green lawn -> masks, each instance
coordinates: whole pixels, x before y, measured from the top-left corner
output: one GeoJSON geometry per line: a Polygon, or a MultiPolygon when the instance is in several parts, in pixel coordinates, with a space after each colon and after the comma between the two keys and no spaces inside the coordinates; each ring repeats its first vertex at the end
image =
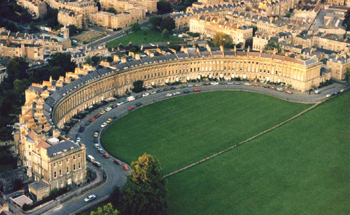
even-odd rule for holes
{"type": "Polygon", "coordinates": [[[108,152],[124,161],[129,162],[134,161],[145,152],[157,156],[162,164],[165,173],[168,173],[192,163],[242,141],[289,118],[310,106],[303,104],[293,103],[281,100],[268,96],[254,93],[225,91],[223,92],[212,92],[178,97],[143,107],[121,118],[103,133],[102,140],[104,146],[108,152]]]}
{"type": "Polygon", "coordinates": [[[145,36],[143,30],[136,33],[129,33],[129,34],[119,38],[107,43],[107,47],[116,47],[121,43],[126,46],[127,45],[131,42],[135,45],[145,44],[155,42],[159,42],[178,41],[183,41],[183,39],[170,35],[169,38],[163,38],[159,32],[148,30],[144,30],[147,31],[147,35],[145,36]],[[144,38],[146,37],[146,41],[144,38]]]}
{"type": "Polygon", "coordinates": [[[330,100],[289,123],[246,144],[190,169],[173,176],[168,179],[170,215],[189,214],[193,215],[212,214],[229,215],[233,214],[246,215],[264,214],[275,215],[293,215],[297,214],[318,215],[350,215],[350,108],[350,91],[345,94],[330,100]]]}

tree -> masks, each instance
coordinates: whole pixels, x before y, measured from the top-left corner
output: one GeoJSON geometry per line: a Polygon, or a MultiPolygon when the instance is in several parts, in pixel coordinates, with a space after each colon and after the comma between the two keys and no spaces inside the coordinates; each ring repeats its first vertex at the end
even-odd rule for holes
{"type": "Polygon", "coordinates": [[[77,34],[78,32],[78,28],[74,25],[70,25],[69,28],[69,36],[71,37],[77,34]]]}
{"type": "Polygon", "coordinates": [[[133,87],[134,87],[132,91],[136,93],[141,92],[145,89],[143,86],[143,81],[141,80],[137,80],[139,81],[134,81],[133,83],[133,87]]]}
{"type": "Polygon", "coordinates": [[[175,29],[175,22],[173,18],[169,16],[168,16],[164,18],[163,19],[161,23],[160,29],[162,32],[165,28],[166,29],[170,32],[174,29],[175,29]]]}
{"type": "Polygon", "coordinates": [[[57,20],[58,19],[53,18],[49,20],[48,19],[47,25],[48,27],[55,28],[55,26],[59,24],[57,20]]]}
{"type": "Polygon", "coordinates": [[[169,31],[166,29],[165,28],[162,32],[161,36],[164,38],[169,38],[169,31]]]}
{"type": "Polygon", "coordinates": [[[112,204],[110,203],[109,203],[105,205],[101,208],[102,207],[98,207],[97,211],[91,211],[90,215],[118,215],[119,213],[118,211],[114,209],[112,204]]]}
{"type": "Polygon", "coordinates": [[[160,16],[152,16],[149,20],[150,24],[151,22],[152,28],[151,26],[152,30],[159,30],[160,27],[163,20],[164,19],[160,16]]]}
{"type": "Polygon", "coordinates": [[[133,32],[137,32],[141,30],[141,28],[139,24],[140,23],[135,23],[133,24],[132,25],[132,30],[133,32]]]}
{"type": "Polygon", "coordinates": [[[27,79],[21,79],[23,80],[16,79],[13,83],[15,92],[21,97],[23,96],[25,91],[31,84],[29,80],[27,79]]]}
{"type": "Polygon", "coordinates": [[[63,72],[74,72],[76,66],[75,62],[72,62],[71,59],[71,55],[67,53],[63,53],[59,52],[52,55],[50,60],[48,60],[49,66],[49,68],[57,67],[61,67],[63,72]]]}
{"type": "Polygon", "coordinates": [[[232,42],[233,42],[232,38],[228,35],[224,33],[220,32],[217,32],[214,37],[213,40],[213,44],[218,47],[222,46],[227,47],[229,47],[232,42]]]}
{"type": "Polygon", "coordinates": [[[163,14],[169,13],[173,11],[172,4],[171,6],[170,2],[164,0],[160,0],[157,4],[157,8],[158,14],[162,15],[163,14]]]}
{"type": "Polygon", "coordinates": [[[122,198],[123,205],[122,210],[122,214],[139,215],[155,215],[153,214],[162,215],[167,214],[167,209],[168,207],[166,199],[167,194],[166,183],[165,179],[163,177],[160,162],[155,156],[149,155],[145,153],[135,162],[132,162],[131,167],[131,175],[127,177],[127,181],[123,188],[122,192],[123,200],[122,198]]]}
{"type": "Polygon", "coordinates": [[[11,84],[12,83],[17,79],[24,79],[28,78],[28,73],[27,75],[26,71],[29,67],[28,68],[28,64],[25,59],[26,58],[18,57],[14,57],[10,59],[7,64],[7,71],[8,75],[7,82],[8,80],[11,84]]]}
{"type": "Polygon", "coordinates": [[[106,11],[112,13],[117,14],[117,12],[114,8],[110,8],[106,11]]]}

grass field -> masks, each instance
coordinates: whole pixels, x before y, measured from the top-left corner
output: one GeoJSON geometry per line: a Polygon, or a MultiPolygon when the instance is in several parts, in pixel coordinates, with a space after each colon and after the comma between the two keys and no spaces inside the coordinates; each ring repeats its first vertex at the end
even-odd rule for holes
{"type": "Polygon", "coordinates": [[[170,35],[169,38],[163,38],[159,32],[148,30],[144,31],[147,31],[147,35],[145,36],[142,29],[142,31],[135,33],[129,33],[129,34],[119,38],[107,43],[107,47],[112,47],[112,48],[116,47],[121,43],[126,46],[127,45],[131,42],[135,45],[145,44],[155,42],[159,42],[178,41],[183,41],[183,39],[170,35]]]}
{"type": "Polygon", "coordinates": [[[104,132],[102,136],[102,143],[108,152],[124,161],[129,162],[134,161],[145,152],[157,156],[161,162],[165,173],[169,173],[215,153],[230,146],[238,143],[264,130],[269,128],[309,107],[311,105],[292,103],[264,95],[245,92],[227,92],[214,92],[191,95],[174,98],[143,107],[136,111],[131,113],[120,119],[104,132]]]}
{"type": "Polygon", "coordinates": [[[324,103],[293,121],[244,145],[199,165],[169,178],[168,183],[169,192],[170,214],[218,214],[222,215],[235,214],[253,215],[258,214],[274,214],[293,215],[297,214],[320,215],[346,215],[350,214],[350,185],[349,181],[350,175],[350,91],[345,94],[324,103]]]}

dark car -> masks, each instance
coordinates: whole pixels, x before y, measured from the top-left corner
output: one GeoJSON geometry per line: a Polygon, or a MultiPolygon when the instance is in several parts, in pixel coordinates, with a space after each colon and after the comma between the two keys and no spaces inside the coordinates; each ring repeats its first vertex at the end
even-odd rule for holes
{"type": "Polygon", "coordinates": [[[169,88],[164,88],[164,91],[169,91],[169,88]]]}
{"type": "Polygon", "coordinates": [[[136,94],[135,99],[138,99],[142,97],[142,95],[137,95],[136,94]]]}
{"type": "Polygon", "coordinates": [[[156,91],[156,93],[160,93],[164,91],[160,89],[156,91]]]}
{"type": "Polygon", "coordinates": [[[177,88],[175,87],[171,87],[170,90],[175,90],[177,88]]]}
{"type": "Polygon", "coordinates": [[[82,126],[79,128],[79,133],[80,133],[84,132],[85,128],[86,127],[82,126]]]}
{"type": "Polygon", "coordinates": [[[93,143],[98,143],[98,138],[94,138],[93,141],[93,143]]]}
{"type": "Polygon", "coordinates": [[[183,93],[185,94],[190,93],[190,90],[184,90],[183,93]]]}
{"type": "Polygon", "coordinates": [[[89,119],[88,122],[87,120],[85,124],[87,127],[90,123],[89,119]]]}
{"type": "Polygon", "coordinates": [[[143,104],[141,102],[137,102],[135,105],[137,107],[139,107],[143,104]]]}
{"type": "Polygon", "coordinates": [[[115,108],[119,106],[116,104],[115,104],[111,106],[111,108],[115,108]]]}

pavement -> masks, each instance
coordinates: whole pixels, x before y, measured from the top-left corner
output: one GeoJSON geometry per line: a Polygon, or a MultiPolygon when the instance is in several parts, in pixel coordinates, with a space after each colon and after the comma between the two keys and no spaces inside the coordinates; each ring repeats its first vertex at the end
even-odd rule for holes
{"type": "MultiPolygon", "coordinates": [[[[115,116],[119,118],[129,113],[128,108],[138,102],[141,102],[143,106],[149,104],[162,100],[172,98],[165,96],[169,93],[180,92],[182,97],[184,90],[190,90],[193,95],[193,88],[200,88],[202,92],[230,90],[239,91],[246,91],[259,93],[294,102],[313,103],[328,99],[325,95],[340,91],[342,89],[347,89],[350,87],[344,82],[337,82],[328,86],[321,88],[319,94],[311,93],[311,94],[292,91],[294,94],[288,94],[267,88],[263,88],[261,85],[257,87],[244,85],[245,82],[234,82],[234,85],[215,85],[203,86],[202,83],[190,83],[191,87],[185,85],[173,86],[179,89],[165,91],[144,97],[117,107],[106,113],[101,116],[85,128],[80,142],[86,144],[87,155],[92,155],[96,160],[102,164],[101,168],[105,171],[107,178],[106,182],[99,186],[79,196],[78,195],[65,203],[59,204],[55,202],[55,208],[44,213],[46,207],[44,207],[30,214],[36,215],[43,214],[51,214],[55,215],[68,214],[72,214],[84,210],[105,199],[112,193],[116,186],[121,187],[126,181],[126,176],[130,175],[130,171],[126,171],[122,169],[122,165],[118,165],[113,162],[114,158],[111,156],[107,159],[100,154],[94,146],[93,139],[93,135],[96,130],[99,130],[100,135],[108,126],[102,129],[100,125],[109,118],[113,118],[115,116]],[[84,202],[84,198],[91,194],[95,194],[97,198],[96,200],[88,203],[84,202]]],[[[76,135],[81,125],[85,126],[86,121],[107,107],[125,99],[119,99],[121,100],[111,102],[87,114],[86,117],[74,125],[67,135],[71,140],[75,140],[76,135]]],[[[158,89],[148,90],[147,92],[155,91],[158,89]]],[[[87,161],[90,166],[92,165],[87,161]]],[[[137,94],[131,94],[135,96],[137,94]]],[[[166,88],[171,88],[171,86],[166,88]]]]}

